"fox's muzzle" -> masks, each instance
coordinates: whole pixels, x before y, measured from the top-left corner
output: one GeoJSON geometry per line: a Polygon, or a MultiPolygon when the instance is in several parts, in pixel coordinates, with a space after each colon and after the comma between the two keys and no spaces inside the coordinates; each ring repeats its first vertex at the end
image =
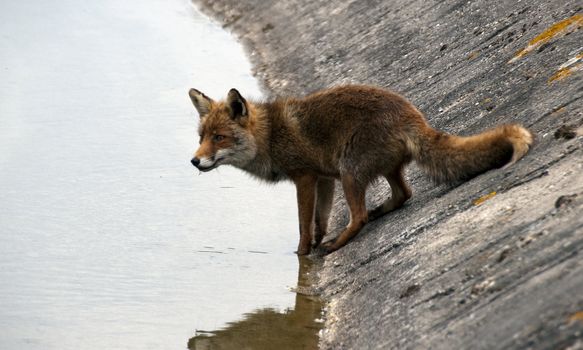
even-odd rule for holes
{"type": "Polygon", "coordinates": [[[205,172],[209,171],[217,167],[222,159],[215,159],[215,157],[209,158],[204,157],[202,158],[194,157],[191,161],[192,164],[199,170],[205,172]]]}

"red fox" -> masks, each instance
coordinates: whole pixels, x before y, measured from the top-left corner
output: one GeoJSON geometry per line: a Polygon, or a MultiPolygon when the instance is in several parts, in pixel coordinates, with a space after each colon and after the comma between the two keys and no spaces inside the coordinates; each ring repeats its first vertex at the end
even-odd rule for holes
{"type": "Polygon", "coordinates": [[[320,245],[326,232],[334,193],[334,180],[340,181],[350,212],[350,222],[337,238],[323,245],[327,252],[333,252],[343,246],[358,233],[366,223],[402,206],[412,195],[403,175],[404,167],[413,160],[437,183],[453,183],[468,179],[491,169],[510,166],[527,153],[533,141],[533,136],[528,130],[517,124],[502,125],[474,136],[465,137],[452,135],[433,129],[418,110],[401,95],[381,88],[364,85],[346,85],[323,90],[301,98],[280,98],[270,102],[249,102],[235,89],[230,89],[225,101],[214,101],[196,89],[190,89],[189,95],[201,118],[199,126],[200,146],[190,162],[201,171],[209,171],[223,164],[233,165],[267,182],[290,180],[296,185],[300,228],[300,238],[297,255],[309,254],[312,247],[320,245]],[[373,210],[367,211],[365,204],[365,193],[367,186],[380,177],[386,178],[391,188],[391,196],[373,210]]]}

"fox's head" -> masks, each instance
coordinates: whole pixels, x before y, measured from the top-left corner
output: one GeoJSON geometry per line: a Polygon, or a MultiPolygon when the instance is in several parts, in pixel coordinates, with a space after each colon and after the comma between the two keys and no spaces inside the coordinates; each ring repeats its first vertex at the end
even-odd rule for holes
{"type": "Polygon", "coordinates": [[[230,90],[225,101],[214,101],[196,89],[190,89],[189,95],[200,116],[199,132],[200,140],[200,145],[190,162],[201,171],[209,171],[223,164],[228,164],[238,167],[244,167],[255,158],[257,151],[256,141],[251,131],[253,120],[253,106],[244,99],[236,89],[230,90]]]}

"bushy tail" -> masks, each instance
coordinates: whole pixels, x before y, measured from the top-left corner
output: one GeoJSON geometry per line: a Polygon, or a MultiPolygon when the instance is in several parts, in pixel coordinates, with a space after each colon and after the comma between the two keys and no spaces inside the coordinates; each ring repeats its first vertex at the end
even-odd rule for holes
{"type": "Polygon", "coordinates": [[[525,128],[516,124],[508,124],[499,126],[476,135],[465,137],[451,135],[429,128],[412,140],[409,147],[414,158],[436,183],[454,183],[471,178],[491,169],[510,166],[524,156],[528,151],[533,142],[533,135],[525,128]]]}

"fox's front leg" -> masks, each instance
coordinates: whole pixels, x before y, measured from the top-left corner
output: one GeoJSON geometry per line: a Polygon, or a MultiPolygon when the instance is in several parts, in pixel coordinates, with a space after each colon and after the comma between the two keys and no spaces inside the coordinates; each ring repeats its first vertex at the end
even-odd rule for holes
{"type": "Polygon", "coordinates": [[[317,184],[317,190],[316,209],[315,220],[314,243],[314,247],[318,247],[327,232],[329,216],[332,208],[334,193],[334,188],[335,182],[333,178],[329,178],[319,177],[317,184]]]}
{"type": "Polygon", "coordinates": [[[310,174],[303,174],[295,176],[291,176],[296,186],[300,229],[300,239],[297,252],[298,255],[306,255],[310,253],[314,218],[314,212],[316,196],[316,191],[317,177],[310,174]]]}

